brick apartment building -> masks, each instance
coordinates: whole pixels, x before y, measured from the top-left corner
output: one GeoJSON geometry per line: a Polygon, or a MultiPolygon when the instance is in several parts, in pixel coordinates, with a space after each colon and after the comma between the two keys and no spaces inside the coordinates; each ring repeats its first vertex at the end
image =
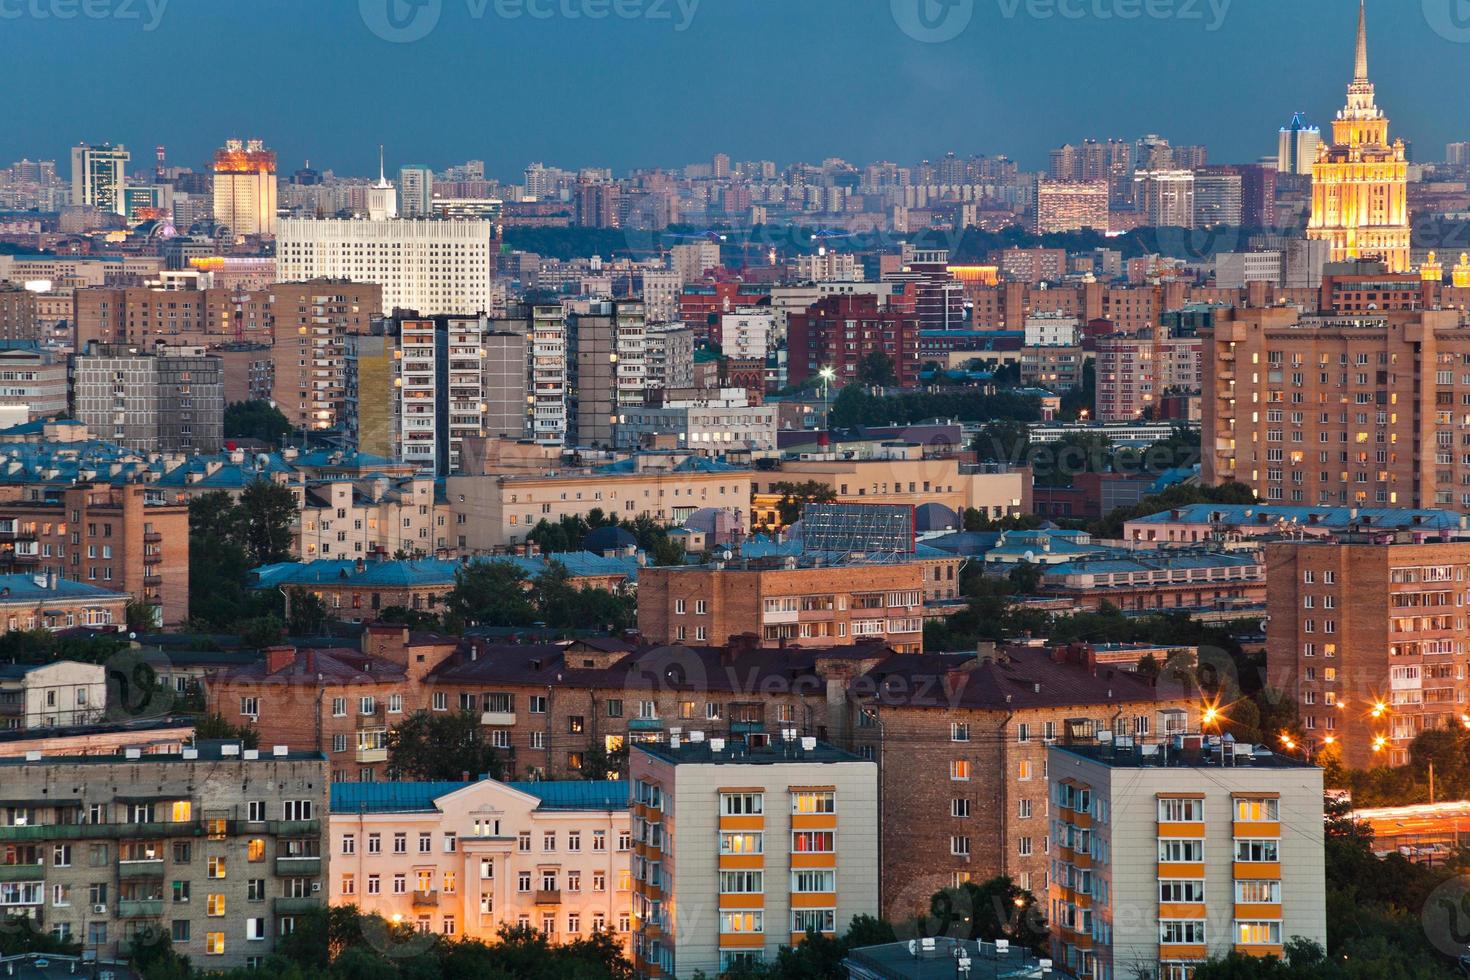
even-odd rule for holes
{"type": "Polygon", "coordinates": [[[892,362],[898,387],[917,386],[921,363],[919,351],[920,314],[903,310],[894,305],[880,305],[879,297],[869,294],[837,294],[825,297],[804,311],[793,311],[788,318],[788,381],[793,384],[801,383],[829,367],[836,371],[833,387],[840,388],[859,380],[862,361],[873,353],[885,354],[892,362]]]}
{"type": "Polygon", "coordinates": [[[1466,622],[1463,600],[1470,571],[1470,542],[1437,541],[1424,534],[1377,532],[1342,535],[1338,540],[1271,543],[1265,547],[1271,587],[1268,602],[1267,668],[1272,687],[1292,694],[1306,736],[1316,747],[1335,748],[1350,768],[1406,764],[1410,742],[1423,731],[1460,726],[1470,691],[1463,670],[1466,622]]]}
{"type": "Polygon", "coordinates": [[[146,504],[147,487],[138,483],[115,487],[102,482],[61,488],[12,486],[0,490],[0,572],[52,573],[64,579],[131,594],[134,599],[156,608],[157,623],[164,626],[178,625],[188,618],[189,548],[188,505],[183,503],[146,504]]]}
{"type": "Polygon", "coordinates": [[[1157,687],[1125,670],[1098,664],[1088,647],[1045,649],[1013,648],[997,653],[892,656],[864,676],[853,691],[853,750],[878,761],[880,774],[882,913],[895,922],[927,910],[929,897],[941,889],[1005,874],[1039,895],[1047,891],[1051,816],[1048,805],[1047,750],[1054,742],[1093,742],[1101,731],[1148,741],[1199,729],[1199,701],[1183,690],[1162,683],[1157,687]]]}
{"type": "Polygon", "coordinates": [[[631,740],[665,738],[672,730],[703,731],[711,737],[760,740],[792,727],[811,737],[847,741],[846,692],[849,682],[891,654],[882,644],[820,649],[762,648],[749,636],[723,648],[655,647],[635,649],[617,640],[584,640],[570,645],[496,645],[481,638],[451,639],[385,625],[367,627],[363,651],[272,649],[265,662],[217,675],[208,681],[209,707],[233,723],[254,726],[278,742],[326,752],[333,781],[380,781],[387,777],[386,731],[414,713],[470,712],[478,716],[505,765],[507,777],[578,778],[590,754],[618,752],[631,740]]]}
{"type": "Polygon", "coordinates": [[[1470,438],[1459,430],[1470,423],[1470,330],[1461,325],[1459,312],[1448,310],[1303,316],[1292,309],[1220,310],[1213,326],[1203,327],[1203,480],[1214,484],[1234,480],[1250,486],[1264,502],[1357,507],[1470,508],[1470,438]]]}
{"type": "Polygon", "coordinates": [[[733,637],[758,629],[762,642],[826,648],[879,640],[904,653],[922,651],[925,567],[917,562],[800,566],[795,558],[730,565],[681,566],[643,569],[639,578],[638,627],[643,636],[654,643],[726,644],[733,637]]]}

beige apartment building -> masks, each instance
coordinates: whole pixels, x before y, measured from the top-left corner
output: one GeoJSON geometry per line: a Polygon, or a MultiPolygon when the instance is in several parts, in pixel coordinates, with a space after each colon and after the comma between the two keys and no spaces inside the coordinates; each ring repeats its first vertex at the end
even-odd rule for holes
{"type": "Polygon", "coordinates": [[[465,783],[339,783],[333,785],[328,837],[331,855],[330,905],[347,905],[445,937],[465,936],[493,941],[502,926],[535,928],[554,942],[569,942],[610,931],[626,944],[631,931],[631,841],[627,782],[549,781],[511,784],[485,779],[465,783]]]}
{"type": "Polygon", "coordinates": [[[0,827],[0,904],[103,959],[123,955],[134,937],[162,930],[176,949],[206,971],[261,965],[295,924],[295,917],[325,903],[321,829],[327,802],[325,761],[319,753],[244,750],[236,743],[209,743],[167,754],[147,754],[127,748],[122,755],[48,756],[36,751],[22,757],[0,758],[0,777],[8,801],[0,827]]]}
{"type": "Polygon", "coordinates": [[[857,916],[878,914],[878,781],[876,764],[810,739],[777,739],[760,749],[695,732],[662,745],[635,743],[629,760],[633,795],[634,966],[640,978],[714,976],[741,965],[774,961],[780,947],[801,944],[810,930],[832,938],[845,932],[857,916]]]}
{"type": "Polygon", "coordinates": [[[1470,508],[1470,416],[1470,333],[1453,309],[1307,316],[1287,308],[1218,310],[1214,328],[1203,328],[1203,479],[1216,484],[1233,480],[1248,485],[1265,502],[1354,507],[1470,508]]]}
{"type": "Polygon", "coordinates": [[[72,661],[57,661],[44,664],[0,664],[0,726],[9,729],[32,729],[86,725],[101,719],[106,707],[106,687],[105,668],[99,664],[89,664],[72,661]]]}
{"type": "Polygon", "coordinates": [[[709,508],[729,511],[741,526],[747,526],[754,477],[753,472],[716,461],[694,460],[686,453],[645,453],[614,465],[584,469],[549,469],[542,474],[449,475],[445,485],[449,506],[454,515],[450,547],[473,553],[520,545],[542,519],[554,524],[565,516],[585,516],[593,510],[629,521],[644,514],[665,525],[680,525],[698,510],[709,508]]]}
{"type": "Polygon", "coordinates": [[[307,560],[319,558],[358,558],[374,555],[434,555],[448,549],[448,529],[453,521],[448,506],[435,501],[433,479],[374,476],[361,479],[291,485],[298,507],[298,518],[293,527],[293,553],[307,560]]]}
{"type": "Polygon", "coordinates": [[[1206,745],[1197,734],[1160,745],[1137,745],[1122,741],[1053,746],[1048,761],[1053,847],[1049,915],[1053,961],[1070,975],[1119,980],[1146,975],[1163,980],[1191,980],[1198,964],[1234,953],[1282,957],[1285,945],[1298,937],[1326,947],[1322,769],[1296,759],[1244,744],[1206,745]]]}
{"type": "Polygon", "coordinates": [[[779,517],[773,510],[781,495],[774,490],[775,484],[817,482],[832,488],[838,502],[922,505],[928,503],[939,503],[959,513],[970,507],[994,518],[1031,512],[1031,473],[1026,467],[966,464],[951,456],[926,457],[922,445],[884,445],[881,458],[840,458],[825,456],[782,461],[779,470],[760,471],[755,475],[757,524],[779,527],[779,517]]]}
{"type": "Polygon", "coordinates": [[[1293,694],[1305,733],[1314,747],[1335,750],[1350,768],[1406,765],[1411,741],[1423,731],[1461,725],[1470,691],[1464,672],[1466,616],[1463,602],[1470,570],[1470,542],[1438,541],[1419,533],[1342,534],[1338,540],[1271,543],[1265,547],[1269,580],[1267,666],[1272,687],[1293,694]]]}

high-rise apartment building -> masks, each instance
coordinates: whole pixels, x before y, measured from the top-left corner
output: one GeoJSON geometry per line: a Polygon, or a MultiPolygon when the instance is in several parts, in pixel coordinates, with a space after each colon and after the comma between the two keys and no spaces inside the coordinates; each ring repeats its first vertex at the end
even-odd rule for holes
{"type": "Polygon", "coordinates": [[[277,236],[277,276],[283,283],[325,278],[377,284],[382,287],[382,313],[411,309],[429,315],[474,315],[490,309],[491,251],[492,225],[489,221],[412,218],[379,220],[284,218],[279,222],[277,236]]]}
{"type": "Polygon", "coordinates": [[[791,383],[800,383],[830,367],[835,371],[834,386],[838,387],[857,382],[864,359],[875,353],[884,355],[892,362],[897,383],[901,388],[916,384],[920,365],[919,346],[920,318],[917,313],[891,305],[880,305],[879,296],[868,294],[833,294],[820,300],[804,311],[790,313],[788,319],[788,378],[791,383]]]}
{"type": "Polygon", "coordinates": [[[159,347],[144,351],[116,345],[93,345],[74,359],[74,415],[98,437],[139,452],[218,452],[223,444],[223,389],[220,361],[201,348],[159,347]]]}
{"type": "Polygon", "coordinates": [[[434,171],[425,165],[407,165],[400,168],[397,188],[401,215],[406,218],[432,217],[434,213],[433,202],[434,171]]]}
{"type": "Polygon", "coordinates": [[[393,353],[394,376],[393,403],[394,456],[442,476],[458,468],[462,441],[467,437],[502,436],[519,439],[526,431],[526,334],[494,330],[486,317],[438,317],[424,319],[412,317],[397,318],[389,327],[393,353]]]}
{"type": "Polygon", "coordinates": [[[213,206],[215,220],[226,227],[234,237],[274,235],[277,217],[277,160],[275,151],[267,150],[261,140],[230,140],[215,154],[213,164],[213,206]]]}
{"type": "Polygon", "coordinates": [[[1105,232],[1108,228],[1110,192],[1107,181],[1102,179],[1086,181],[1056,181],[1042,178],[1037,181],[1033,234],[1046,234],[1076,231],[1087,228],[1105,232]]]}
{"type": "MultiPolygon", "coordinates": [[[[334,429],[342,425],[347,395],[346,347],[348,336],[369,333],[371,316],[380,300],[381,289],[367,283],[319,282],[273,284],[263,297],[256,293],[256,301],[265,300],[263,312],[273,334],[272,400],[295,426],[319,430],[334,429]]],[[[249,313],[250,301],[237,295],[224,302],[218,314],[222,326],[249,313]]]]}
{"type": "Polygon", "coordinates": [[[614,430],[626,409],[646,405],[647,382],[645,310],[642,303],[636,301],[592,302],[585,311],[571,314],[568,321],[568,348],[567,361],[571,374],[568,383],[572,429],[569,438],[572,444],[580,446],[611,446],[614,441],[614,430]]]}
{"type": "Polygon", "coordinates": [[[1049,915],[1053,961],[1069,975],[1119,979],[1147,974],[1165,980],[1188,980],[1201,963],[1231,954],[1283,957],[1285,946],[1298,938],[1326,946],[1326,913],[1322,770],[1301,760],[1253,746],[1186,735],[1158,744],[1137,744],[1127,736],[1091,745],[1057,745],[1051,749],[1046,770],[1050,794],[1052,861],[1049,915]]]}
{"type": "Polygon", "coordinates": [[[1157,407],[1160,390],[1152,336],[1114,335],[1096,339],[1096,418],[1098,422],[1130,422],[1138,420],[1146,409],[1157,407]]]}
{"type": "Polygon", "coordinates": [[[1194,183],[1194,226],[1204,228],[1220,226],[1237,227],[1242,226],[1243,202],[1243,177],[1235,168],[1217,167],[1196,171],[1194,183]]]}
{"type": "Polygon", "coordinates": [[[844,933],[856,916],[878,914],[878,785],[876,764],[807,738],[796,739],[794,727],[790,736],[774,739],[764,748],[693,732],[671,738],[667,745],[634,743],[629,761],[632,784],[634,965],[640,977],[668,978],[717,973],[774,960],[781,947],[801,944],[810,930],[830,938],[844,933]]]}
{"type": "Polygon", "coordinates": [[[1402,138],[1389,143],[1389,121],[1375,101],[1375,88],[1369,79],[1365,4],[1360,6],[1354,77],[1348,88],[1348,103],[1332,122],[1333,143],[1320,153],[1312,168],[1312,207],[1307,237],[1332,242],[1332,262],[1377,256],[1396,274],[1411,270],[1411,234],[1408,210],[1408,160],[1402,138]]]}
{"type": "Polygon", "coordinates": [[[1305,734],[1315,748],[1331,750],[1353,769],[1407,765],[1409,744],[1423,731],[1460,727],[1469,690],[1461,665],[1465,650],[1465,611],[1461,601],[1470,567],[1470,542],[1430,539],[1426,534],[1375,531],[1371,517],[1332,540],[1271,543],[1265,547],[1269,579],[1267,665],[1271,685],[1293,697],[1305,734]]]}
{"type": "MultiPolygon", "coordinates": [[[[1233,480],[1248,485],[1266,502],[1323,505],[1470,508],[1470,459],[1459,429],[1470,422],[1470,334],[1454,311],[1404,309],[1303,315],[1290,308],[1216,310],[1215,324],[1202,327],[1203,479],[1214,484],[1233,480]]],[[[1376,297],[1392,286],[1386,277],[1353,286],[1376,297]]]]}
{"type": "Polygon", "coordinates": [[[88,146],[84,144],[73,147],[71,151],[71,201],[73,205],[94,207],[105,213],[125,214],[126,206],[124,191],[126,184],[126,167],[131,155],[123,145],[104,144],[88,146]]]}
{"type": "Polygon", "coordinates": [[[1136,199],[1146,225],[1152,227],[1195,228],[1195,173],[1187,170],[1139,170],[1134,175],[1136,199]]]}

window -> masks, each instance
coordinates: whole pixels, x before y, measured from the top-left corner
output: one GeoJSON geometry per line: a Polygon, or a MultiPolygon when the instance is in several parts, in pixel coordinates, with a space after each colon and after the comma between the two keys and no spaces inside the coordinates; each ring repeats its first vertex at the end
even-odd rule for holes
{"type": "Polygon", "coordinates": [[[393,854],[403,854],[407,853],[407,836],[405,832],[399,832],[394,834],[393,843],[393,854]]]}
{"type": "Polygon", "coordinates": [[[225,896],[222,894],[208,894],[206,904],[206,914],[211,917],[223,917],[225,914],[225,896]]]}
{"type": "Polygon", "coordinates": [[[1160,944],[1168,944],[1202,945],[1206,943],[1205,920],[1161,920],[1159,924],[1160,928],[1160,944]]]}
{"type": "Polygon", "coordinates": [[[721,871],[720,876],[720,894],[763,894],[763,871],[721,871]]]}
{"type": "Polygon", "coordinates": [[[1018,765],[1018,781],[1029,781],[1033,776],[1033,766],[1031,761],[1027,760],[1021,760],[1018,765]]]}
{"type": "Polygon", "coordinates": [[[341,852],[345,855],[355,854],[356,839],[354,834],[344,834],[341,840],[341,852]]]}
{"type": "Polygon", "coordinates": [[[1203,822],[1203,799],[1160,799],[1158,803],[1158,820],[1162,823],[1203,822]]]}
{"type": "Polygon", "coordinates": [[[214,856],[207,859],[207,877],[211,879],[224,879],[226,876],[226,862],[224,856],[214,856]]]}
{"type": "Polygon", "coordinates": [[[1164,903],[1201,903],[1205,901],[1204,893],[1205,884],[1204,880],[1182,879],[1166,879],[1159,882],[1159,902],[1164,903]]]}
{"type": "Polygon", "coordinates": [[[1237,925],[1237,942],[1242,945],[1281,945],[1281,923],[1277,921],[1239,921],[1237,925]]]}
{"type": "Polygon", "coordinates": [[[1280,880],[1240,880],[1235,882],[1235,900],[1237,904],[1279,904],[1281,900],[1280,880]]]}
{"type": "Polygon", "coordinates": [[[960,856],[968,857],[970,853],[971,842],[969,836],[951,836],[951,855],[960,856]]]}
{"type": "Polygon", "coordinates": [[[1030,856],[1033,852],[1033,838],[1029,836],[1021,836],[1018,842],[1018,852],[1021,857],[1030,856]]]}
{"type": "Polygon", "coordinates": [[[382,841],[380,833],[369,833],[367,839],[367,850],[369,854],[380,854],[382,851],[382,841]]]}
{"type": "Polygon", "coordinates": [[[951,724],[951,741],[956,742],[968,742],[970,739],[969,726],[967,723],[955,722],[951,724]]]}
{"type": "Polygon", "coordinates": [[[1275,840],[1236,840],[1236,861],[1244,863],[1264,863],[1275,862],[1279,860],[1279,841],[1275,840]]]}
{"type": "Polygon", "coordinates": [[[418,837],[418,852],[422,854],[432,853],[432,833],[421,832],[418,837]]]}
{"type": "Polygon", "coordinates": [[[720,916],[720,933],[725,934],[750,933],[763,933],[763,911],[721,911],[720,916]]]}
{"type": "Polygon", "coordinates": [[[529,871],[522,871],[518,873],[517,888],[518,892],[523,893],[529,893],[532,889],[532,873],[529,871]]]}
{"type": "Polygon", "coordinates": [[[969,818],[971,810],[971,801],[967,799],[953,798],[951,808],[953,817],[958,818],[969,818]]]}
{"type": "Polygon", "coordinates": [[[754,832],[722,832],[720,836],[720,854],[758,854],[763,853],[763,833],[754,832]]]}
{"type": "Polygon", "coordinates": [[[1278,822],[1280,818],[1279,813],[1279,798],[1237,798],[1235,802],[1236,813],[1235,818],[1237,822],[1278,822]]]}
{"type": "Polygon", "coordinates": [[[968,781],[970,778],[970,764],[968,760],[952,760],[950,768],[950,777],[952,781],[968,781]]]}
{"type": "Polygon", "coordinates": [[[1159,862],[1175,862],[1197,863],[1203,861],[1203,841],[1196,839],[1160,839],[1159,844],[1159,862]]]}
{"type": "Polygon", "coordinates": [[[792,793],[792,815],[828,814],[835,813],[835,793],[831,791],[801,791],[792,793]]]}
{"type": "Polygon", "coordinates": [[[224,932],[210,932],[206,934],[206,941],[205,950],[207,955],[223,955],[225,951],[224,932]]]}
{"type": "Polygon", "coordinates": [[[739,793],[737,794],[722,794],[721,798],[723,815],[728,816],[758,815],[763,814],[763,795],[758,793],[739,793]]]}
{"type": "Polygon", "coordinates": [[[792,853],[834,853],[834,833],[830,831],[792,831],[792,853]]]}
{"type": "Polygon", "coordinates": [[[835,909],[800,909],[792,911],[792,933],[803,934],[809,932],[830,933],[835,931],[835,909]]]}

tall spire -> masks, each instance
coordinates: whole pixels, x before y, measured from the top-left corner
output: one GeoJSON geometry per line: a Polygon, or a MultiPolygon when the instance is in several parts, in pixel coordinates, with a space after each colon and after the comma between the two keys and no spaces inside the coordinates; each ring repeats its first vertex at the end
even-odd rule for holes
{"type": "MultiPolygon", "coordinates": [[[[381,143],[379,147],[380,155],[380,178],[378,186],[382,187],[386,185],[384,157],[384,147],[381,143]]],[[[1364,57],[1361,53],[1360,47],[1360,60],[1364,57]]],[[[1360,45],[1362,43],[1360,39],[1360,45]]]]}
{"type": "Polygon", "coordinates": [[[1360,0],[1360,14],[1358,26],[1354,81],[1368,81],[1368,67],[1366,13],[1366,0],[1360,0]]]}

